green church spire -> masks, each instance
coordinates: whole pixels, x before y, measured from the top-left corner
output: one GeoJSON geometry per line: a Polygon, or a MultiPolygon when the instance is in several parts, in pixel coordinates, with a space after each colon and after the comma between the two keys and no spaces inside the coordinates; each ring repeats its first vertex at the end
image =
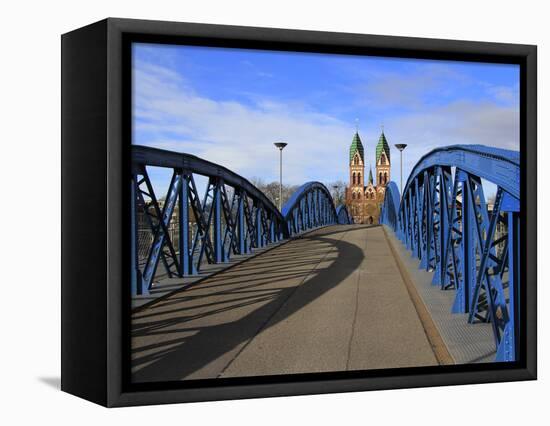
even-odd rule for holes
{"type": "Polygon", "coordinates": [[[357,152],[358,152],[362,162],[364,163],[364,149],[361,140],[357,131],[356,132],[353,138],[352,143],[350,147],[350,164],[351,164],[356,153],[357,152]]]}
{"type": "Polygon", "coordinates": [[[378,143],[376,147],[376,160],[377,164],[378,164],[380,157],[383,151],[385,153],[388,163],[390,163],[390,150],[389,145],[383,132],[382,130],[378,143]]]}

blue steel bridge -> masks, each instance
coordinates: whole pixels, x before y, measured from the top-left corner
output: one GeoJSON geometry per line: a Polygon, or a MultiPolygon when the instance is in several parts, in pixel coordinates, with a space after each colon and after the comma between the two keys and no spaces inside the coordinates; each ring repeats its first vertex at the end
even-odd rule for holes
{"type": "Polygon", "coordinates": [[[132,369],[135,382],[367,369],[517,360],[518,354],[519,224],[520,218],[519,153],[478,145],[454,145],[427,152],[414,167],[401,194],[395,182],[388,183],[378,225],[355,224],[345,205],[336,206],[328,189],[321,182],[305,182],[280,210],[258,188],[231,170],[195,156],[140,146],[132,146],[132,369]],[[166,194],[157,194],[148,172],[154,166],[172,171],[166,194]],[[483,186],[487,181],[497,188],[495,199],[488,203],[483,186]],[[196,181],[199,176],[208,180],[201,198],[196,181]]]}

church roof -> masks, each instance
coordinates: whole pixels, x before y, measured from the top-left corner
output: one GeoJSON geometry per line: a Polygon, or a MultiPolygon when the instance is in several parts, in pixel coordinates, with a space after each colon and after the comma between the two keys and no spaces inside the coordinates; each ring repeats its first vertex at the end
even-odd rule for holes
{"type": "Polygon", "coordinates": [[[370,167],[368,181],[369,184],[372,184],[373,182],[372,167],[370,167]]]}
{"type": "Polygon", "coordinates": [[[383,132],[382,132],[379,139],[378,143],[376,147],[376,162],[378,163],[380,157],[382,152],[384,152],[387,158],[389,164],[390,160],[390,150],[389,145],[383,132]]]}
{"type": "Polygon", "coordinates": [[[360,138],[358,132],[356,132],[353,138],[352,143],[350,147],[350,164],[353,160],[353,158],[356,152],[359,152],[360,157],[363,163],[364,163],[364,149],[360,138]]]}

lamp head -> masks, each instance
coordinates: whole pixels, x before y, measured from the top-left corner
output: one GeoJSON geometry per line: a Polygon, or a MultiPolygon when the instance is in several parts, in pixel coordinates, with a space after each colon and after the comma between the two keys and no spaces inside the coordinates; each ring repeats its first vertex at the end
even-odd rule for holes
{"type": "Polygon", "coordinates": [[[399,151],[403,151],[407,146],[407,144],[395,144],[395,146],[399,151]]]}
{"type": "Polygon", "coordinates": [[[281,150],[285,148],[287,145],[287,143],[283,142],[277,142],[273,144],[277,147],[277,148],[281,150]]]}

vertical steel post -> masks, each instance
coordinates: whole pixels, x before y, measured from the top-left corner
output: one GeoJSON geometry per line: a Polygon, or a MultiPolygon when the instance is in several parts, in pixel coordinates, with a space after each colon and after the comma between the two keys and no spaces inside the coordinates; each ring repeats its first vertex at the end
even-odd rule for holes
{"type": "Polygon", "coordinates": [[[182,174],[179,197],[179,253],[181,269],[180,276],[192,274],[192,271],[189,253],[189,206],[188,204],[189,178],[187,174],[182,174]]]}
{"type": "Polygon", "coordinates": [[[429,216],[430,212],[429,205],[429,176],[426,170],[423,174],[422,190],[422,194],[421,201],[422,211],[420,216],[421,226],[421,237],[422,241],[421,254],[421,262],[419,268],[422,269],[428,270],[429,265],[430,247],[430,242],[428,238],[429,234],[427,231],[430,224],[429,216]]]}
{"type": "Polygon", "coordinates": [[[464,288],[466,293],[465,298],[465,314],[471,309],[471,300],[476,284],[476,271],[477,265],[475,235],[475,219],[473,204],[476,201],[472,199],[467,179],[466,178],[462,188],[462,195],[467,194],[462,208],[463,222],[463,264],[463,278],[464,288]]]}
{"type": "Polygon", "coordinates": [[[306,196],[302,199],[303,203],[302,211],[303,217],[303,225],[302,230],[304,231],[308,229],[307,204],[307,193],[306,196]]]}
{"type": "Polygon", "coordinates": [[[326,224],[327,220],[326,219],[326,200],[323,198],[322,197],[320,204],[320,215],[321,219],[320,219],[322,224],[326,224]]]}
{"type": "MultiPolygon", "coordinates": [[[[454,304],[453,302],[452,313],[465,313],[469,312],[472,295],[475,287],[476,277],[475,232],[474,234],[475,220],[473,202],[468,185],[468,177],[466,173],[457,169],[455,173],[455,180],[460,184],[462,201],[461,208],[461,233],[460,254],[459,258],[461,263],[459,269],[462,276],[461,281],[456,276],[457,285],[457,289],[454,304]]],[[[457,276],[459,271],[455,271],[457,276]]]]}
{"type": "Polygon", "coordinates": [[[311,192],[308,196],[308,215],[309,227],[310,229],[314,227],[313,206],[313,198],[314,194],[312,193],[311,192]]]}
{"type": "Polygon", "coordinates": [[[418,176],[415,179],[416,207],[416,215],[417,241],[417,245],[416,250],[418,259],[421,260],[423,259],[423,196],[422,187],[419,181],[418,176]]]}
{"type": "Polygon", "coordinates": [[[497,349],[496,362],[514,361],[518,359],[517,346],[519,335],[519,312],[520,262],[520,249],[519,244],[520,238],[519,201],[512,206],[507,206],[507,211],[508,242],[507,246],[508,254],[509,297],[508,308],[509,319],[505,326],[502,334],[500,343],[497,349]]]}
{"type": "Polygon", "coordinates": [[[308,212],[309,228],[313,228],[315,225],[314,225],[313,206],[313,198],[314,194],[312,193],[310,193],[308,197],[308,212]]]}
{"type": "Polygon", "coordinates": [[[213,200],[214,218],[214,241],[215,263],[219,263],[224,261],[222,242],[221,233],[222,235],[221,226],[221,193],[220,188],[223,183],[221,179],[217,179],[214,188],[213,200]]]}
{"type": "Polygon", "coordinates": [[[438,285],[443,286],[445,282],[445,275],[447,271],[447,265],[442,264],[444,263],[447,236],[449,228],[449,217],[448,219],[449,208],[448,204],[450,188],[450,172],[439,165],[436,169],[436,174],[439,175],[439,213],[438,246],[436,252],[436,267],[432,282],[433,285],[438,285]]]}
{"type": "Polygon", "coordinates": [[[417,228],[417,208],[416,195],[414,192],[414,187],[415,186],[411,185],[409,193],[410,193],[410,201],[411,199],[410,208],[410,214],[411,222],[410,220],[411,230],[411,245],[412,257],[418,258],[417,247],[418,238],[417,233],[418,235],[417,228]]]}
{"type": "Polygon", "coordinates": [[[413,237],[412,232],[412,226],[411,222],[413,205],[412,202],[412,196],[411,192],[412,192],[411,188],[409,187],[406,204],[407,208],[407,242],[406,240],[407,245],[407,249],[412,250],[413,246],[413,242],[412,241],[413,237]]]}
{"type": "Polygon", "coordinates": [[[437,199],[437,180],[433,168],[429,175],[430,195],[429,193],[430,213],[430,225],[428,228],[428,232],[427,236],[431,249],[431,256],[428,260],[430,262],[428,269],[435,270],[437,266],[437,243],[436,226],[439,222],[439,211],[437,199]]]}
{"type": "Polygon", "coordinates": [[[314,225],[315,227],[320,226],[320,222],[318,219],[318,206],[321,195],[321,191],[317,191],[313,194],[312,201],[312,208],[314,225]]]}
{"type": "Polygon", "coordinates": [[[131,225],[130,223],[131,231],[130,239],[131,251],[131,295],[139,295],[143,294],[141,275],[139,268],[139,261],[138,228],[136,200],[136,175],[133,174],[131,180],[131,186],[130,195],[131,225]]]}
{"type": "Polygon", "coordinates": [[[422,260],[422,202],[423,202],[420,191],[419,186],[418,180],[418,176],[414,178],[415,201],[415,215],[416,243],[416,247],[415,249],[417,258],[422,260]]]}
{"type": "Polygon", "coordinates": [[[318,193],[319,192],[315,192],[311,194],[310,207],[311,207],[310,210],[312,227],[316,227],[317,225],[316,217],[315,202],[316,197],[317,199],[318,193]]]}
{"type": "Polygon", "coordinates": [[[247,252],[246,245],[245,227],[244,208],[244,201],[242,191],[241,193],[239,189],[238,197],[237,218],[238,238],[239,250],[239,254],[244,254],[247,252]]]}
{"type": "Polygon", "coordinates": [[[443,195],[443,189],[444,185],[440,171],[440,167],[436,166],[434,171],[433,188],[434,214],[433,232],[434,246],[434,273],[432,279],[432,285],[440,285],[441,281],[441,272],[440,274],[441,266],[441,254],[442,232],[442,217],[443,195]],[[437,228],[434,227],[438,224],[437,228]],[[438,176],[439,178],[439,184],[438,181],[438,176]]]}
{"type": "Polygon", "coordinates": [[[305,212],[304,201],[303,197],[300,201],[299,206],[300,204],[299,211],[300,218],[299,225],[300,225],[299,232],[301,232],[304,230],[305,224],[305,212]]]}
{"type": "Polygon", "coordinates": [[[424,174],[422,182],[418,186],[418,219],[419,245],[419,249],[418,251],[420,259],[419,269],[425,269],[427,264],[426,235],[426,226],[424,222],[425,213],[426,205],[426,187],[425,183],[426,175],[424,174]]]}
{"type": "Polygon", "coordinates": [[[262,235],[261,211],[261,207],[259,204],[256,208],[256,244],[257,248],[261,248],[263,246],[262,235]]]}
{"type": "Polygon", "coordinates": [[[304,229],[308,229],[309,227],[309,193],[306,193],[306,194],[303,200],[304,200],[304,229]]]}
{"type": "Polygon", "coordinates": [[[400,210],[401,218],[401,239],[406,248],[407,246],[406,228],[407,224],[407,198],[404,196],[401,200],[400,210]]]}
{"type": "Polygon", "coordinates": [[[322,208],[325,198],[320,192],[317,194],[316,203],[316,208],[315,206],[316,214],[316,218],[317,226],[322,226],[327,225],[326,221],[323,219],[322,214],[322,208]]]}
{"type": "Polygon", "coordinates": [[[404,227],[403,222],[404,224],[403,216],[402,212],[403,212],[404,203],[404,199],[400,197],[400,202],[399,209],[397,213],[397,235],[399,239],[403,244],[404,242],[403,227],[404,227]]]}

